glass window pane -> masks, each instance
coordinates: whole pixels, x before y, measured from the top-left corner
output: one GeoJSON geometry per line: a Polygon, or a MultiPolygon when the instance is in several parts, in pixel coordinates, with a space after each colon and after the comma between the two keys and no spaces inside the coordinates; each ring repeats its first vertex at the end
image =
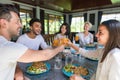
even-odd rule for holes
{"type": "Polygon", "coordinates": [[[72,19],[71,28],[71,32],[82,32],[83,30],[84,19],[83,15],[82,17],[73,17],[72,19]]]}
{"type": "Polygon", "coordinates": [[[45,34],[54,34],[59,31],[60,26],[63,22],[63,16],[58,16],[49,14],[45,14],[45,34]],[[47,16],[48,16],[48,17],[47,18],[47,16]]]}
{"type": "Polygon", "coordinates": [[[113,13],[111,14],[103,14],[102,17],[101,22],[111,19],[115,19],[119,21],[120,21],[120,13],[113,13]]]}

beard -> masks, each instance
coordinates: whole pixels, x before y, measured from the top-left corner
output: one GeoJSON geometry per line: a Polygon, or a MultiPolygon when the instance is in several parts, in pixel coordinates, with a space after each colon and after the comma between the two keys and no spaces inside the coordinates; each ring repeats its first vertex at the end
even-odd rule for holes
{"type": "Polygon", "coordinates": [[[33,33],[36,35],[38,35],[42,32],[38,31],[33,31],[33,33]]]}

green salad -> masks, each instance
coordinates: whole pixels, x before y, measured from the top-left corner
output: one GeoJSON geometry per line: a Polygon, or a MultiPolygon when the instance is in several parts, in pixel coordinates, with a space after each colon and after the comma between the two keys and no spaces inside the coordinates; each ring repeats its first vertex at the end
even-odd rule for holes
{"type": "Polygon", "coordinates": [[[64,70],[67,72],[69,72],[73,73],[75,68],[77,67],[71,64],[67,64],[69,65],[64,66],[64,70]]]}

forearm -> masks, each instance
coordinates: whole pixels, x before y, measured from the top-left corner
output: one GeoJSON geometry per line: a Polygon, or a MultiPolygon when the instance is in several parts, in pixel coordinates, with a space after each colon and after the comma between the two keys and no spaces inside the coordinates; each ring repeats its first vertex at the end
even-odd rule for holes
{"type": "Polygon", "coordinates": [[[79,47],[75,45],[72,43],[70,43],[69,46],[76,50],[78,53],[79,51],[79,47]]]}
{"type": "Polygon", "coordinates": [[[43,61],[51,59],[53,57],[64,49],[64,46],[60,46],[54,49],[38,50],[40,51],[32,50],[30,50],[30,49],[26,51],[26,53],[21,56],[18,61],[21,62],[26,62],[24,63],[30,62],[43,61]]]}
{"type": "Polygon", "coordinates": [[[61,46],[60,46],[56,48],[52,49],[49,51],[48,50],[49,53],[48,54],[44,54],[44,55],[47,61],[48,60],[52,58],[60,52],[62,52],[64,49],[64,45],[63,45],[61,46]]]}
{"type": "Polygon", "coordinates": [[[99,50],[86,50],[82,48],[80,48],[72,43],[68,43],[70,44],[68,45],[77,51],[76,54],[81,54],[85,57],[92,58],[98,58],[99,56],[99,50]]]}

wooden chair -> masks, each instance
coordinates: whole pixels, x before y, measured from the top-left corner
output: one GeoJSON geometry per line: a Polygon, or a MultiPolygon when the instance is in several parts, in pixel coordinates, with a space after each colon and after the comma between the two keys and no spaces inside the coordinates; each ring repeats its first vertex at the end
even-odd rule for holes
{"type": "Polygon", "coordinates": [[[54,41],[54,36],[56,35],[52,34],[46,34],[44,35],[43,35],[45,42],[46,40],[47,45],[52,45],[53,39],[54,41]]]}

